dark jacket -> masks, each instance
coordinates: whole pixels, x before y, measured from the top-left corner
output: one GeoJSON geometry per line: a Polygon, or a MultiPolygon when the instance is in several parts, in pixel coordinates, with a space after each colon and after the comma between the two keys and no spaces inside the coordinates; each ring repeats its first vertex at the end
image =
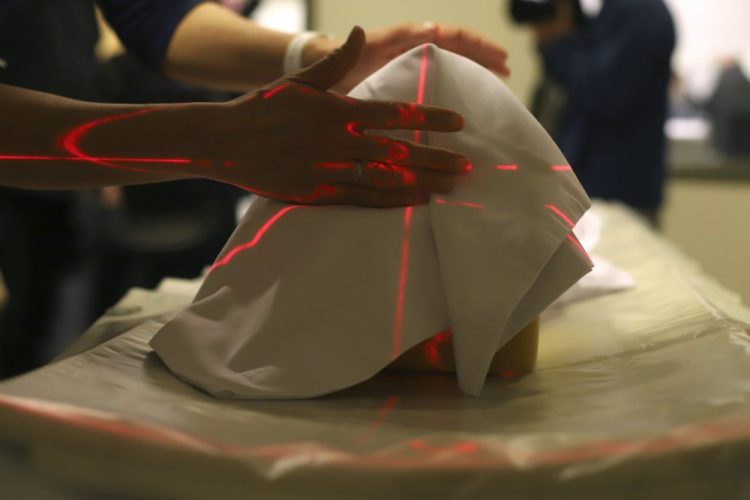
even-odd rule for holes
{"type": "Polygon", "coordinates": [[[568,91],[569,105],[558,128],[556,140],[591,197],[619,200],[637,208],[654,209],[662,203],[665,174],[665,141],[664,128],[668,107],[668,87],[671,75],[670,60],[675,43],[675,30],[671,16],[662,0],[605,0],[598,16],[584,29],[540,48],[546,72],[568,91]]]}

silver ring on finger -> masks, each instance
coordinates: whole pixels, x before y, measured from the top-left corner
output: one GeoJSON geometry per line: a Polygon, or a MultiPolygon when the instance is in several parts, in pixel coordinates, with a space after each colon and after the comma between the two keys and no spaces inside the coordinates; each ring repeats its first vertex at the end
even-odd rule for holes
{"type": "Polygon", "coordinates": [[[352,174],[352,180],[354,184],[360,184],[364,174],[364,170],[366,166],[365,162],[361,160],[357,160],[355,163],[352,174]]]}

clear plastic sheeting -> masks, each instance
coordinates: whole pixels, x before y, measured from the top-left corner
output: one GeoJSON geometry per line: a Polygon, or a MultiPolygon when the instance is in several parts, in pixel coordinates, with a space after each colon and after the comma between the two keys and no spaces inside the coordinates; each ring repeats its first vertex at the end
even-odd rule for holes
{"type": "MultiPolygon", "coordinates": [[[[453,376],[384,372],[370,381],[324,398],[298,401],[229,401],[214,399],[172,376],[147,345],[162,321],[149,321],[88,350],[0,385],[0,440],[5,457],[65,491],[161,498],[502,498],[750,498],[750,312],[622,207],[597,204],[594,209],[603,219],[603,235],[595,251],[631,274],[638,285],[632,289],[569,305],[543,317],[538,370],[519,379],[489,378],[479,399],[462,395],[453,376]]],[[[89,345],[116,332],[109,323],[106,334],[90,332],[83,337],[89,345]]]]}

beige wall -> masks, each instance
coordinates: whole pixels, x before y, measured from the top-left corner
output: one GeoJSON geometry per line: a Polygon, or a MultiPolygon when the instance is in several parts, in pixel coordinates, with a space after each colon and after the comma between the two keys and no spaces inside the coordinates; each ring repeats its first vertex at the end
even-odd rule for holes
{"type": "Polygon", "coordinates": [[[706,272],[728,288],[740,294],[745,304],[750,306],[750,181],[720,181],[672,180],[667,188],[667,201],[663,222],[665,236],[685,253],[697,261],[706,272]]]}
{"type": "Polygon", "coordinates": [[[375,2],[371,0],[311,0],[312,6],[311,28],[343,37],[347,34],[352,25],[358,24],[367,29],[391,26],[399,23],[431,21],[468,27],[479,32],[507,49],[510,55],[509,64],[513,73],[506,83],[517,96],[525,103],[529,102],[530,91],[538,73],[538,64],[531,37],[528,32],[511,25],[506,14],[508,0],[383,0],[375,2]]]}

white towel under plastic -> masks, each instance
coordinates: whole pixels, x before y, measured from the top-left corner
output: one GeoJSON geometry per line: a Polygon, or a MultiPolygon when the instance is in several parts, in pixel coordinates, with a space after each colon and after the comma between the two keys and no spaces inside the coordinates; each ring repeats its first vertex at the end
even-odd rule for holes
{"type": "MultiPolygon", "coordinates": [[[[355,88],[350,95],[362,99],[417,101],[453,109],[464,116],[466,124],[462,133],[422,133],[421,141],[465,153],[475,166],[450,195],[433,196],[429,205],[395,209],[295,206],[257,198],[228,242],[191,305],[179,313],[159,331],[150,344],[177,376],[215,395],[234,398],[298,398],[318,396],[354,385],[373,376],[410,347],[450,327],[453,333],[458,382],[463,392],[479,395],[493,355],[558,296],[590,270],[590,261],[570,230],[589,206],[589,201],[560,151],[543,129],[497,77],[470,60],[428,44],[401,55],[355,88]]],[[[393,136],[411,138],[405,131],[393,136]]]]}

